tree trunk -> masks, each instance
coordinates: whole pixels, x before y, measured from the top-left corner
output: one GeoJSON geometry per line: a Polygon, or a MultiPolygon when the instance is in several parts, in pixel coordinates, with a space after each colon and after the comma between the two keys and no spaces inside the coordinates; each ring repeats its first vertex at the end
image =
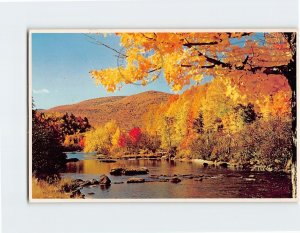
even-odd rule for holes
{"type": "Polygon", "coordinates": [[[283,72],[283,73],[287,79],[289,84],[291,88],[292,94],[291,104],[292,112],[292,133],[293,137],[292,148],[292,164],[291,168],[292,188],[292,192],[293,198],[297,198],[297,160],[296,139],[297,134],[296,131],[297,124],[296,117],[297,112],[296,93],[296,33],[284,33],[284,34],[290,45],[293,55],[291,60],[287,66],[287,67],[283,72]]]}

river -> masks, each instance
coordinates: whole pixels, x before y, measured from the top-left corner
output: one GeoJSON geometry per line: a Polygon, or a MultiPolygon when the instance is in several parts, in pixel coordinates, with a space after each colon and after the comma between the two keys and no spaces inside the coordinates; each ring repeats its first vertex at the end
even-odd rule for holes
{"type": "Polygon", "coordinates": [[[291,198],[292,192],[291,179],[289,175],[284,173],[266,172],[257,172],[230,170],[232,169],[211,167],[205,168],[199,163],[192,161],[187,161],[183,162],[177,161],[153,160],[144,159],[140,160],[119,160],[115,163],[104,163],[99,161],[93,153],[74,152],[66,154],[68,158],[76,158],[80,161],[67,163],[66,171],[60,175],[63,177],[86,180],[95,179],[99,180],[100,175],[105,174],[111,179],[112,183],[110,187],[103,187],[98,185],[85,187],[80,191],[86,196],[84,198],[109,199],[135,198],[133,199],[164,198],[291,198]],[[198,179],[181,178],[181,183],[161,182],[152,182],[128,184],[125,182],[132,176],[113,176],[109,174],[110,170],[116,167],[147,167],[150,173],[146,175],[139,175],[133,176],[151,180],[151,175],[177,176],[190,174],[203,176],[202,182],[198,179]]]}

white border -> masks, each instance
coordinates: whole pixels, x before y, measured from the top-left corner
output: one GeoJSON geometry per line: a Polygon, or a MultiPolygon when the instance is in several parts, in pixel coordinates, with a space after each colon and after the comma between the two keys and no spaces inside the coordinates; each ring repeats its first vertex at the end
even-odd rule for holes
{"type": "MultiPolygon", "coordinates": [[[[298,172],[299,168],[298,147],[298,139],[297,142],[297,197],[295,198],[184,198],[168,198],[158,199],[154,198],[144,199],[82,199],[33,199],[32,196],[32,34],[35,33],[110,33],[123,32],[121,33],[130,32],[297,32],[297,77],[299,76],[298,61],[299,54],[298,43],[298,30],[294,28],[288,29],[289,28],[281,29],[44,29],[40,29],[29,29],[28,32],[28,116],[28,165],[28,183],[29,191],[28,189],[29,201],[31,203],[69,203],[104,202],[116,203],[131,202],[138,202],[142,203],[149,202],[183,202],[223,202],[256,202],[260,203],[269,202],[298,202],[299,198],[299,179],[298,172]]],[[[297,78],[296,86],[297,92],[297,101],[299,104],[298,90],[299,82],[297,78]]],[[[297,111],[297,116],[300,111],[298,106],[297,111]]],[[[297,130],[298,128],[298,118],[297,121],[297,130]]]]}

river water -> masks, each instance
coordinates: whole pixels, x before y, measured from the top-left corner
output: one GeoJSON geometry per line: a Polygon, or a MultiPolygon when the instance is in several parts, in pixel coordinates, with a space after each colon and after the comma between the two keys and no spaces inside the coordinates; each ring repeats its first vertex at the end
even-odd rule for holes
{"type": "Polygon", "coordinates": [[[193,161],[188,162],[157,160],[119,160],[115,163],[104,163],[97,160],[95,154],[78,152],[67,153],[67,158],[78,158],[80,161],[67,163],[67,167],[65,173],[60,174],[64,177],[86,180],[95,179],[99,180],[100,175],[105,174],[111,179],[112,183],[109,187],[98,186],[100,185],[85,187],[80,191],[85,194],[85,198],[108,199],[113,199],[132,198],[137,199],[160,198],[291,198],[292,192],[292,188],[290,176],[284,173],[256,172],[231,170],[224,168],[218,168],[214,167],[204,168],[201,163],[193,161]],[[178,176],[192,174],[197,176],[203,176],[202,182],[198,179],[184,178],[180,178],[182,181],[176,184],[169,182],[151,182],[127,184],[126,182],[131,176],[113,176],[109,174],[110,170],[116,167],[130,167],[134,168],[141,167],[147,167],[150,173],[146,175],[139,175],[133,176],[143,178],[146,180],[152,180],[151,175],[178,176]]]}

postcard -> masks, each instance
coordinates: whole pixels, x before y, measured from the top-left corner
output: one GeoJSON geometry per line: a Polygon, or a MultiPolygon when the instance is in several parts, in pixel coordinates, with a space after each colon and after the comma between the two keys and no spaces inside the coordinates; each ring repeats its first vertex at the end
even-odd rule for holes
{"type": "Polygon", "coordinates": [[[157,201],[282,200],[296,200],[297,181],[296,128],[296,31],[276,30],[81,30],[29,30],[29,93],[29,201],[157,201]]]}

